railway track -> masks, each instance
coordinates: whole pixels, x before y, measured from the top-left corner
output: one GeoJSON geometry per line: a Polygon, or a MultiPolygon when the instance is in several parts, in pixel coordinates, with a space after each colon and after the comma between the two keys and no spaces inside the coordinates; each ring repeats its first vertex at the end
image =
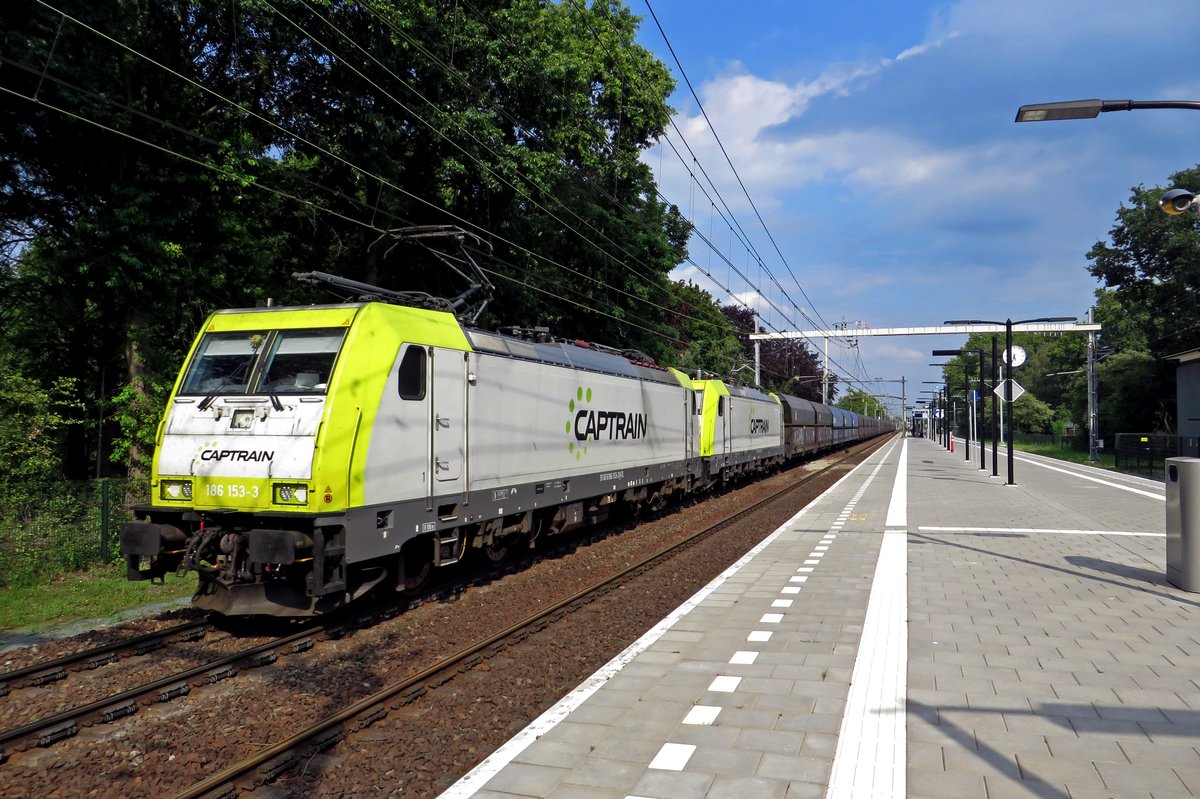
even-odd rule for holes
{"type": "Polygon", "coordinates": [[[194,620],[160,630],[86,649],[78,652],[6,672],[0,674],[0,697],[8,696],[14,690],[43,687],[66,679],[73,673],[93,670],[115,663],[124,658],[143,656],[159,650],[171,644],[202,640],[212,627],[207,620],[194,620]]]}
{"type": "MultiPolygon", "coordinates": [[[[740,491],[761,495],[771,480],[795,482],[772,498],[813,482],[813,472],[796,481],[791,470],[771,478],[758,488],[751,483],[676,513],[657,514],[630,534],[614,535],[616,528],[564,539],[558,548],[538,548],[528,560],[522,558],[439,585],[425,597],[369,607],[307,631],[312,647],[298,631],[197,665],[196,659],[227,640],[210,636],[202,642],[183,642],[190,669],[0,733],[7,773],[14,785],[37,785],[54,773],[59,795],[167,795],[214,770],[291,735],[299,726],[312,725],[320,713],[342,708],[325,720],[325,730],[297,740],[272,760],[249,767],[253,773],[212,789],[226,796],[240,784],[267,783],[284,774],[301,757],[310,773],[313,753],[327,749],[351,732],[387,717],[390,707],[405,708],[406,714],[392,714],[385,727],[407,714],[427,712],[421,696],[437,694],[436,685],[489,660],[491,654],[464,655],[464,663],[431,671],[415,664],[432,664],[435,656],[474,638],[492,640],[496,628],[517,620],[532,594],[563,598],[604,569],[618,570],[612,563],[596,564],[594,556],[614,551],[622,564],[634,560],[619,553],[630,549],[643,552],[664,533],[657,527],[675,528],[680,536],[696,522],[686,520],[689,514],[709,515],[737,502],[740,491]],[[362,695],[385,685],[399,670],[430,673],[396,692],[381,708],[362,695]],[[555,576],[553,589],[545,584],[545,568],[552,576],[569,570],[581,576],[570,589],[555,576]],[[487,608],[472,621],[462,624],[471,606],[487,608]],[[126,777],[144,772],[150,782],[125,784],[126,777]],[[566,567],[578,558],[561,555],[576,549],[585,567],[566,567]],[[309,650],[303,656],[288,649],[295,644],[309,650]],[[516,589],[497,575],[512,575],[516,589]],[[377,624],[392,617],[404,624],[377,624]],[[242,674],[249,687],[231,678],[242,674]],[[294,693],[271,693],[283,686],[294,693]],[[126,763],[113,763],[124,751],[126,763]]],[[[68,675],[87,670],[87,664],[106,658],[104,652],[92,650],[37,664],[4,675],[22,684],[51,669],[62,668],[68,675]]],[[[175,647],[171,637],[197,634],[179,624],[158,634],[169,642],[160,647],[142,636],[102,648],[118,647],[118,664],[141,662],[128,655],[147,642],[153,651],[169,653],[175,647]]],[[[28,697],[46,699],[48,691],[80,692],[110,678],[88,676],[82,687],[64,679],[47,682],[28,697]]],[[[552,686],[533,673],[540,688],[524,687],[521,695],[557,696],[575,684],[552,686]]],[[[499,651],[532,634],[514,625],[507,638],[493,644],[499,651]]],[[[576,611],[568,606],[536,627],[566,630],[553,622],[576,611]]],[[[726,525],[751,511],[747,507],[724,521],[726,525]]],[[[7,702],[24,699],[23,689],[12,692],[7,702]]],[[[454,767],[437,766],[436,775],[452,774],[454,767]]],[[[332,759],[339,762],[348,749],[340,746],[332,759]]],[[[844,463],[844,458],[820,471],[825,474],[844,463]]]]}
{"type": "Polygon", "coordinates": [[[473,643],[320,719],[306,728],[283,739],[175,794],[173,799],[212,799],[235,796],[273,782],[301,763],[307,763],[333,747],[353,732],[366,728],[387,716],[390,712],[416,704],[431,690],[503,653],[511,646],[551,627],[577,610],[597,600],[760,509],[791,494],[820,476],[840,467],[848,460],[870,452],[886,443],[887,438],[854,448],[845,456],[772,494],[713,523],[621,570],[495,633],[473,643]]]}

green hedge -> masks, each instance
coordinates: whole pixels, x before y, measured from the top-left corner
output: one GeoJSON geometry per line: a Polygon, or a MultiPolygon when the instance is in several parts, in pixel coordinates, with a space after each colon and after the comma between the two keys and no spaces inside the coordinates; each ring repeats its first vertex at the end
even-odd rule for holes
{"type": "Polygon", "coordinates": [[[81,570],[98,563],[111,563],[119,558],[119,529],[124,522],[132,520],[129,505],[146,501],[147,487],[144,480],[104,479],[84,482],[10,483],[0,486],[0,586],[19,586],[48,579],[64,573],[81,570]]]}

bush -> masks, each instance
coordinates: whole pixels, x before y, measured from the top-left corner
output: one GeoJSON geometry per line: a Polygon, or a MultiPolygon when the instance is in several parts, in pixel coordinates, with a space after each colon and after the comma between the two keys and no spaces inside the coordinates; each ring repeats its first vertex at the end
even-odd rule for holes
{"type": "Polygon", "coordinates": [[[119,558],[118,532],[122,523],[133,519],[126,505],[130,498],[144,499],[145,486],[117,479],[79,482],[34,482],[8,483],[0,488],[0,587],[25,585],[100,563],[111,563],[119,558]]]}

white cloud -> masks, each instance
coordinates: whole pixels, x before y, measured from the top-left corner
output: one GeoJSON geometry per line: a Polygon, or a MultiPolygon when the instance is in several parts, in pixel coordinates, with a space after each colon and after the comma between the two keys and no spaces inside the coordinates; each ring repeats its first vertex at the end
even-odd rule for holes
{"type": "MultiPolygon", "coordinates": [[[[791,269],[784,271],[702,117],[684,103],[675,123],[776,276],[790,288],[792,270],[827,320],[860,316],[877,327],[934,324],[955,317],[1000,318],[1081,313],[1095,284],[1085,270],[1087,248],[1107,233],[1132,184],[1161,182],[1171,172],[1193,163],[1189,141],[1176,129],[1193,121],[1166,113],[1107,114],[1097,122],[1014,125],[1011,117],[1020,103],[1093,96],[1144,99],[1188,99],[1200,96],[1200,84],[1189,74],[1175,74],[1159,65],[1164,51],[1187,55],[1198,27],[1195,0],[1167,0],[1137,7],[1114,0],[958,0],[933,17],[921,42],[873,57],[829,63],[793,80],[800,59],[789,53],[756,74],[735,61],[697,86],[707,115],[791,269]]],[[[668,154],[648,156],[665,194],[721,245],[729,241],[725,226],[686,169],[668,154]]],[[[872,372],[918,374],[927,369],[924,342],[863,337],[860,353],[872,372]]],[[[762,298],[739,283],[734,290],[758,309],[762,298]]],[[[846,50],[871,52],[867,33],[846,50]]],[[[729,257],[740,265],[745,256],[734,240],[729,257]]],[[[763,289],[774,302],[785,303],[773,286],[763,289]]],[[[694,241],[693,254],[703,261],[708,252],[694,241]]],[[[709,281],[706,286],[723,302],[723,292],[709,281]]]]}

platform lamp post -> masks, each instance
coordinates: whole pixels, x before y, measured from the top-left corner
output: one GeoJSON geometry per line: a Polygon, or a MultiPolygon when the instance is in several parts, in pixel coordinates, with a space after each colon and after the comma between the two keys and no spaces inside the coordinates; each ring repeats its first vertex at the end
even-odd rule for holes
{"type": "Polygon", "coordinates": [[[1051,121],[1096,118],[1101,112],[1124,111],[1144,109],[1177,109],[1200,110],[1200,101],[1167,101],[1161,100],[1149,101],[1088,99],[1081,100],[1021,105],[1017,113],[1015,122],[1051,121]]]}
{"type": "MultiPolygon", "coordinates": [[[[1149,101],[1091,99],[1026,105],[1020,107],[1015,118],[1015,122],[1046,121],[1094,118],[1103,112],[1117,111],[1169,109],[1200,110],[1200,101],[1161,100],[1149,101]]],[[[1200,194],[1186,189],[1174,188],[1165,192],[1159,200],[1160,210],[1169,215],[1179,215],[1191,211],[1200,216],[1200,194]]],[[[1094,333],[1089,333],[1089,366],[1088,377],[1089,421],[1089,462],[1099,461],[1097,442],[1098,434],[1095,393],[1096,389],[1093,358],[1095,345],[1094,333]]],[[[1089,308],[1088,321],[1092,322],[1092,312],[1089,308]]]]}
{"type": "Polygon", "coordinates": [[[949,451],[952,446],[952,433],[950,425],[951,415],[951,409],[950,388],[948,382],[943,387],[942,393],[943,435],[943,445],[949,451]]]}
{"type": "Polygon", "coordinates": [[[923,400],[927,404],[928,414],[926,438],[932,440],[936,440],[935,436],[937,407],[937,401],[936,392],[931,389],[923,389],[920,393],[935,395],[923,400]]]}
{"type": "Polygon", "coordinates": [[[923,390],[927,393],[931,393],[935,395],[933,399],[934,417],[936,418],[939,407],[943,414],[939,421],[937,441],[948,448],[950,446],[944,441],[945,437],[944,432],[946,428],[945,408],[942,389],[945,385],[943,381],[921,381],[925,384],[932,384],[941,387],[936,390],[931,389],[923,390]]]}
{"type": "MultiPolygon", "coordinates": [[[[953,432],[950,422],[951,420],[951,404],[949,379],[947,375],[943,381],[944,391],[944,436],[944,446],[948,449],[952,447],[951,440],[953,432]]],[[[943,363],[930,363],[929,366],[943,368],[943,374],[945,375],[944,367],[949,364],[943,363]]]]}
{"type": "Polygon", "coordinates": [[[1004,396],[1005,408],[1009,422],[1009,431],[1007,437],[1007,450],[1008,476],[1006,485],[1014,487],[1014,462],[1013,441],[1015,434],[1015,427],[1012,414],[1012,329],[1014,325],[1033,323],[1077,322],[1078,317],[1047,317],[1018,320],[1007,319],[1003,322],[988,320],[955,320],[943,322],[948,325],[1005,325],[1005,363],[1009,365],[1008,377],[1005,381],[1004,396]]]}
{"type": "MultiPolygon", "coordinates": [[[[964,438],[964,460],[970,460],[969,440],[970,416],[970,412],[966,411],[968,420],[967,427],[968,431],[964,438]]],[[[967,376],[964,369],[964,386],[965,390],[964,399],[964,403],[970,403],[970,390],[967,376]]],[[[949,353],[954,354],[959,354],[959,351],[936,351],[932,354],[936,355],[949,353]]],[[[948,363],[932,363],[928,366],[942,367],[944,373],[944,367],[948,366],[948,363]]],[[[949,394],[949,378],[947,374],[946,382],[947,394],[949,394]]],[[[955,427],[957,424],[957,406],[955,402],[955,427]]]]}
{"type": "MultiPolygon", "coordinates": [[[[1027,122],[1067,120],[1095,118],[1102,112],[1167,109],[1200,110],[1200,101],[1188,100],[1156,100],[1150,101],[1089,99],[1024,105],[1020,106],[1015,119],[1016,123],[1027,122]]],[[[1170,189],[1160,199],[1160,208],[1169,215],[1177,215],[1193,209],[1200,215],[1200,195],[1184,189],[1170,189]]]]}
{"type": "MultiPolygon", "coordinates": [[[[956,356],[967,354],[975,354],[979,359],[978,394],[977,400],[981,400],[984,396],[985,385],[984,372],[984,352],[981,348],[976,350],[962,349],[955,350],[947,349],[932,350],[932,355],[937,357],[956,356]]],[[[976,402],[969,400],[969,384],[967,388],[969,402],[972,409],[976,411],[977,431],[979,438],[980,470],[986,470],[985,461],[985,449],[983,445],[984,436],[978,422],[979,416],[976,402]]],[[[965,459],[970,461],[969,445],[968,441],[965,459]]],[[[968,380],[965,366],[964,368],[964,382],[968,380]]],[[[996,439],[993,435],[993,450],[996,446],[996,439]]]]}
{"type": "MultiPolygon", "coordinates": [[[[998,477],[999,418],[998,405],[998,397],[993,390],[991,396],[992,424],[992,439],[993,443],[992,456],[992,477],[998,477]]],[[[991,378],[993,388],[998,385],[999,376],[998,341],[996,335],[992,335],[991,364],[991,378]]]]}

